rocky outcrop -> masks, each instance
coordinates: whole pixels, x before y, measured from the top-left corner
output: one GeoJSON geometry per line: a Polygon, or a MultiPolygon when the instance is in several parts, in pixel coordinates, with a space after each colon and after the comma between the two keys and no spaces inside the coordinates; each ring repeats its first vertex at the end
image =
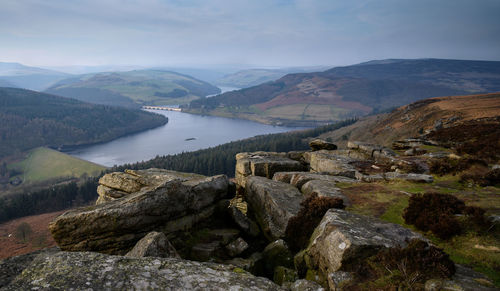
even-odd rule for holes
{"type": "Polygon", "coordinates": [[[375,158],[382,158],[391,159],[397,156],[397,155],[393,150],[379,145],[362,142],[354,141],[350,141],[346,144],[349,149],[353,149],[361,151],[365,153],[370,157],[375,158]]]}
{"type": "Polygon", "coordinates": [[[150,232],[135,245],[133,249],[126,254],[126,256],[133,257],[165,257],[180,258],[180,256],[164,234],[160,232],[150,232]]]}
{"type": "Polygon", "coordinates": [[[302,193],[307,196],[316,193],[320,197],[325,197],[338,198],[342,199],[345,206],[349,206],[350,204],[349,199],[344,195],[342,193],[339,188],[336,187],[336,182],[325,180],[311,180],[304,184],[301,188],[302,193]]]}
{"type": "Polygon", "coordinates": [[[325,150],[335,150],[337,149],[337,145],[334,144],[320,139],[314,139],[308,143],[312,151],[325,150]]]}
{"type": "Polygon", "coordinates": [[[327,181],[334,183],[342,182],[349,183],[355,183],[359,181],[351,178],[340,176],[336,176],[316,173],[306,172],[278,172],[273,175],[273,180],[288,183],[301,189],[303,185],[310,181],[314,180],[318,180],[327,181]]]}
{"type": "Polygon", "coordinates": [[[473,270],[460,265],[455,265],[456,269],[455,275],[450,279],[432,279],[428,280],[425,284],[425,290],[428,291],[453,290],[468,291],[493,291],[498,290],[487,277],[473,270]]]}
{"type": "Polygon", "coordinates": [[[135,258],[109,255],[87,252],[60,252],[53,254],[40,254],[8,285],[1,290],[156,290],[284,290],[268,279],[255,276],[234,266],[211,263],[203,263],[171,258],[159,258],[151,257],[135,258]]]}
{"type": "Polygon", "coordinates": [[[125,170],[125,172],[115,172],[107,174],[100,178],[97,190],[99,197],[96,204],[100,204],[120,198],[139,191],[142,189],[151,189],[172,180],[176,180],[186,181],[190,179],[203,178],[201,175],[152,168],[145,170],[125,170]]]}
{"type": "Polygon", "coordinates": [[[21,274],[24,269],[40,254],[51,254],[61,251],[56,247],[52,248],[49,248],[22,255],[11,257],[0,261],[0,290],[3,290],[2,287],[8,286],[17,276],[21,274]]]}
{"type": "Polygon", "coordinates": [[[279,153],[255,152],[253,153],[240,153],[236,155],[236,165],[235,178],[238,185],[245,187],[246,183],[246,178],[250,176],[259,176],[271,179],[276,172],[289,171],[300,171],[305,169],[304,165],[299,161],[288,158],[286,153],[279,153]]]}
{"type": "MultiPolygon", "coordinates": [[[[134,246],[136,242],[149,232],[155,230],[163,230],[167,232],[177,230],[176,223],[181,224],[181,228],[187,228],[199,219],[207,218],[214,211],[215,203],[227,195],[228,187],[228,178],[223,175],[211,177],[200,177],[180,179],[169,175],[164,176],[165,180],[161,182],[162,177],[146,177],[142,180],[156,181],[140,183],[148,185],[135,192],[110,202],[94,206],[74,209],[63,214],[50,223],[49,228],[56,242],[63,250],[80,251],[97,251],[105,253],[122,254],[134,246]]],[[[127,189],[137,189],[131,186],[136,180],[127,178],[127,189]]],[[[118,175],[114,174],[110,179],[114,181],[118,175]]]]}
{"type": "MultiPolygon", "coordinates": [[[[376,253],[382,248],[386,248],[398,246],[406,246],[407,241],[416,238],[422,239],[422,237],[410,230],[396,224],[388,223],[369,217],[355,214],[342,210],[334,209],[330,209],[325,215],[311,237],[311,241],[308,247],[304,253],[306,265],[310,269],[317,270],[321,273],[323,278],[328,278],[328,274],[334,272],[343,270],[347,266],[354,264],[367,257],[376,253]]],[[[334,285],[329,287],[334,290],[334,285]]]]}
{"type": "Polygon", "coordinates": [[[346,177],[355,179],[357,171],[350,163],[356,160],[342,156],[336,155],[334,151],[318,151],[310,153],[310,164],[311,172],[322,173],[326,173],[332,175],[344,176],[346,177]]]}
{"type": "Polygon", "coordinates": [[[285,232],[289,219],[298,213],[300,208],[300,204],[304,198],[300,191],[295,187],[289,184],[272,180],[262,177],[251,176],[247,179],[246,186],[246,192],[245,197],[253,210],[259,224],[263,232],[268,239],[273,240],[284,237],[285,232]]]}
{"type": "Polygon", "coordinates": [[[433,181],[433,176],[431,175],[423,174],[409,173],[387,172],[385,173],[384,174],[384,178],[388,180],[403,180],[411,182],[424,183],[432,183],[433,181]]]}

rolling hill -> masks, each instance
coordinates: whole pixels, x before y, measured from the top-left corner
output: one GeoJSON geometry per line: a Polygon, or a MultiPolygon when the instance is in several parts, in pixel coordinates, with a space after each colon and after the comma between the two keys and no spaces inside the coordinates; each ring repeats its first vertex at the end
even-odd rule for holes
{"type": "MultiPolygon", "coordinates": [[[[442,128],[465,127],[474,123],[493,125],[500,134],[500,93],[459,96],[438,97],[418,101],[398,108],[389,113],[370,116],[360,119],[356,123],[334,131],[322,134],[320,138],[328,138],[340,146],[345,146],[348,140],[369,142],[387,146],[391,146],[394,141],[410,137],[416,137],[442,128]]],[[[470,139],[474,138],[475,133],[469,133],[470,139]]],[[[449,137],[450,141],[460,135],[455,133],[455,137],[449,137]]],[[[500,139],[497,139],[497,147],[500,148],[500,139]]],[[[491,130],[482,137],[494,132],[491,130]]]]}
{"type": "Polygon", "coordinates": [[[10,88],[0,88],[0,158],[17,153],[23,152],[39,146],[57,147],[104,142],[128,134],[152,128],[165,124],[168,120],[163,116],[139,110],[135,110],[99,105],[94,105],[75,100],[22,89],[10,88]]]}
{"type": "Polygon", "coordinates": [[[295,68],[271,69],[252,69],[242,70],[225,76],[215,81],[215,83],[221,86],[226,86],[240,88],[246,88],[259,85],[267,82],[276,80],[288,74],[293,73],[301,73],[319,71],[327,68],[325,67],[299,67],[295,68]]]}
{"type": "Polygon", "coordinates": [[[113,72],[81,75],[63,80],[49,88],[44,92],[48,93],[76,99],[87,102],[110,105],[117,105],[127,107],[138,107],[141,105],[158,105],[181,104],[203,97],[207,95],[219,93],[220,89],[202,81],[193,78],[189,76],[169,71],[159,70],[135,70],[126,72],[113,72]]]}
{"type": "Polygon", "coordinates": [[[227,93],[211,98],[193,101],[182,109],[186,112],[208,114],[248,119],[271,124],[307,125],[322,124],[355,116],[361,116],[410,103],[425,98],[450,95],[465,95],[500,91],[500,62],[433,59],[418,59],[414,60],[394,60],[374,61],[351,66],[333,68],[324,72],[289,74],[275,81],[244,89],[227,93]]]}
{"type": "Polygon", "coordinates": [[[40,91],[47,88],[58,81],[66,78],[71,75],[62,72],[34,67],[27,66],[17,63],[12,63],[0,62],[0,83],[1,87],[16,87],[40,91]]]}

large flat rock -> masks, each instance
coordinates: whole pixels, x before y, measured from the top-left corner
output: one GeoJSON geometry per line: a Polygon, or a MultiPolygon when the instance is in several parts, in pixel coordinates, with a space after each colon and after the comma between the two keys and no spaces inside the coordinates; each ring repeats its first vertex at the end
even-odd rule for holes
{"type": "Polygon", "coordinates": [[[150,257],[136,258],[117,256],[112,256],[98,253],[86,252],[60,252],[55,254],[39,255],[13,281],[1,290],[284,290],[267,278],[257,277],[233,266],[210,263],[203,263],[171,258],[158,258],[150,257]]]}
{"type": "Polygon", "coordinates": [[[285,153],[261,152],[255,152],[253,153],[240,153],[236,155],[236,168],[235,175],[236,181],[240,186],[245,187],[246,183],[246,178],[250,176],[257,176],[264,177],[271,179],[276,172],[289,171],[299,171],[304,170],[304,166],[301,162],[292,159],[285,153]]]}
{"type": "Polygon", "coordinates": [[[350,163],[355,161],[355,159],[350,158],[343,156],[337,155],[332,151],[326,151],[322,150],[320,151],[312,152],[310,155],[310,164],[311,172],[326,173],[332,175],[344,176],[346,177],[355,179],[357,171],[350,163]]]}
{"type": "Polygon", "coordinates": [[[344,195],[342,193],[340,189],[336,187],[336,182],[325,180],[310,180],[301,187],[301,192],[306,196],[313,195],[311,194],[316,193],[319,197],[323,197],[338,198],[342,199],[345,206],[349,206],[350,204],[349,199],[344,195]]]}
{"type": "Polygon", "coordinates": [[[96,251],[113,254],[123,254],[135,245],[137,241],[151,231],[161,229],[170,222],[177,219],[181,220],[185,217],[193,217],[203,213],[215,203],[227,195],[228,187],[228,179],[224,174],[219,176],[199,178],[183,181],[178,179],[168,180],[156,186],[143,188],[139,191],[106,203],[93,206],[74,209],[64,213],[49,224],[49,228],[56,242],[61,249],[73,251],[96,251]]]}
{"type": "Polygon", "coordinates": [[[186,181],[192,179],[197,179],[205,177],[197,174],[185,173],[161,169],[151,168],[144,170],[125,170],[125,172],[115,172],[107,174],[100,178],[97,190],[99,197],[96,204],[102,204],[128,195],[128,194],[137,192],[143,189],[151,189],[172,180],[177,180],[186,181]]]}
{"type": "Polygon", "coordinates": [[[289,184],[272,180],[262,177],[251,176],[247,179],[246,188],[246,199],[254,213],[264,233],[268,239],[273,240],[284,237],[285,232],[289,219],[298,213],[300,208],[300,204],[304,198],[301,192],[295,187],[289,184]]]}
{"type": "Polygon", "coordinates": [[[358,262],[363,259],[376,253],[382,248],[388,248],[398,246],[405,247],[407,241],[415,238],[422,239],[420,235],[410,230],[398,225],[381,221],[377,219],[366,216],[354,214],[347,211],[335,209],[329,209],[311,237],[310,243],[305,252],[307,266],[310,269],[319,270],[326,279],[329,273],[340,271],[349,266],[358,262]]]}

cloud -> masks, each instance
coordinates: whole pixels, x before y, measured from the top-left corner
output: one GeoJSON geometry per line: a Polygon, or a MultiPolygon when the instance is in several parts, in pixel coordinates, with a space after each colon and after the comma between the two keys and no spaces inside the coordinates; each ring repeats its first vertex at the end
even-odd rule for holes
{"type": "Polygon", "coordinates": [[[327,1],[322,0],[266,1],[180,0],[176,1],[158,0],[77,0],[73,1],[55,0],[3,0],[0,13],[0,55],[7,61],[29,62],[36,65],[101,64],[163,65],[189,64],[244,63],[262,65],[327,65],[348,64],[378,58],[405,57],[447,57],[473,59],[500,59],[500,19],[495,15],[500,9],[500,2],[493,0],[452,0],[430,1],[387,0],[327,1]]]}

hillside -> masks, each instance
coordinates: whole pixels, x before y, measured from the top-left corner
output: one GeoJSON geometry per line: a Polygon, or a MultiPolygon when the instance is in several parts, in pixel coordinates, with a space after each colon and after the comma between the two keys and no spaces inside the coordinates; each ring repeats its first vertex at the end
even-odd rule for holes
{"type": "Polygon", "coordinates": [[[215,83],[221,86],[226,86],[240,88],[245,88],[259,85],[270,81],[274,81],[288,74],[293,73],[301,73],[319,71],[325,69],[324,67],[315,67],[307,68],[298,67],[296,68],[270,69],[252,69],[242,70],[225,76],[215,81],[215,83]]]}
{"type": "Polygon", "coordinates": [[[30,151],[24,160],[23,160],[8,167],[22,173],[20,176],[25,183],[34,182],[45,181],[50,179],[71,177],[78,178],[82,176],[96,176],[106,169],[106,168],[100,165],[73,157],[69,155],[47,148],[40,147],[30,151]]]}
{"type": "Polygon", "coordinates": [[[166,123],[167,119],[163,116],[137,110],[131,110],[99,105],[92,105],[75,100],[21,89],[9,88],[0,88],[0,158],[41,146],[59,148],[57,147],[103,142],[128,134],[159,126],[166,123]]]}
{"type": "Polygon", "coordinates": [[[364,118],[352,125],[321,135],[322,138],[329,138],[342,146],[346,144],[347,140],[354,140],[377,143],[382,145],[389,146],[395,141],[409,137],[416,137],[442,127],[450,128],[463,126],[469,124],[479,121],[483,123],[496,124],[500,129],[500,124],[497,120],[500,115],[500,93],[492,93],[490,94],[442,97],[432,98],[423,100],[397,108],[392,112],[364,118]]]}
{"type": "Polygon", "coordinates": [[[500,62],[429,59],[415,60],[391,60],[370,62],[352,66],[334,68],[323,72],[312,73],[290,74],[275,81],[237,91],[229,92],[213,98],[194,101],[182,109],[187,112],[207,114],[248,119],[271,124],[296,124],[310,125],[320,123],[326,123],[354,116],[360,116],[413,102],[425,98],[452,95],[462,95],[500,91],[500,62]]]}
{"type": "Polygon", "coordinates": [[[27,66],[17,63],[10,63],[0,62],[0,87],[16,87],[39,91],[47,88],[56,82],[63,79],[68,78],[69,74],[51,70],[27,66]]]}
{"type": "Polygon", "coordinates": [[[182,104],[203,97],[207,95],[219,93],[220,89],[202,81],[193,78],[189,76],[169,71],[159,70],[136,70],[125,72],[113,72],[81,75],[60,81],[46,90],[47,93],[73,98],[83,101],[100,104],[125,106],[126,107],[138,107],[141,105],[157,105],[182,104]]]}

